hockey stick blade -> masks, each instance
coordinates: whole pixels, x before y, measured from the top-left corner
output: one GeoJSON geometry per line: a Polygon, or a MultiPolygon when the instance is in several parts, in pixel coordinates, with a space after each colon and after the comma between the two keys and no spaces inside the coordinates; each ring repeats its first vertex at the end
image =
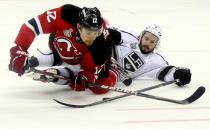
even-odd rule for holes
{"type": "Polygon", "coordinates": [[[54,101],[60,104],[68,107],[77,108],[83,108],[87,106],[85,105],[78,105],[68,104],[55,99],[53,99],[54,101]]]}
{"type": "Polygon", "coordinates": [[[191,96],[184,100],[184,103],[187,104],[191,103],[195,101],[201,97],[204,93],[205,91],[205,87],[201,86],[194,92],[195,93],[191,95],[191,96]]]}
{"type": "Polygon", "coordinates": [[[205,88],[201,86],[201,87],[198,88],[191,96],[186,99],[182,100],[176,100],[162,97],[151,95],[142,93],[138,93],[137,96],[139,96],[152,99],[163,101],[172,103],[181,104],[189,104],[195,101],[201,97],[204,93],[205,92],[205,88]]]}
{"type": "Polygon", "coordinates": [[[73,108],[83,108],[92,106],[107,102],[108,101],[112,101],[108,99],[105,99],[91,103],[87,104],[80,105],[72,104],[65,103],[55,99],[53,99],[54,101],[62,105],[73,108]]]}

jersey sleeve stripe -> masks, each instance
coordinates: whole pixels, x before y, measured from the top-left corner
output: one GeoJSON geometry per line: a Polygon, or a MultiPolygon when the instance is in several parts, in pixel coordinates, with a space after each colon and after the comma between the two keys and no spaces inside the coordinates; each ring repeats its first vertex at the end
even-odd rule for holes
{"type": "Polygon", "coordinates": [[[35,31],[36,35],[39,35],[40,34],[37,23],[36,22],[35,18],[33,18],[29,20],[28,23],[31,24],[35,31]]]}
{"type": "Polygon", "coordinates": [[[120,30],[121,32],[126,33],[135,38],[138,40],[139,40],[139,37],[137,37],[130,33],[126,31],[122,30],[120,30]]]}
{"type": "Polygon", "coordinates": [[[168,66],[164,68],[158,75],[158,79],[162,81],[164,81],[164,79],[169,72],[174,66],[168,66]]]}
{"type": "Polygon", "coordinates": [[[39,29],[40,34],[44,34],[43,33],[42,27],[38,18],[39,17],[35,17],[35,20],[38,26],[38,31],[39,29]]]}
{"type": "Polygon", "coordinates": [[[36,38],[37,34],[35,31],[34,27],[30,24],[27,22],[26,21],[25,25],[32,30],[36,38]]]}
{"type": "Polygon", "coordinates": [[[119,75],[120,76],[116,69],[112,67],[109,69],[113,72],[117,79],[118,79],[119,75]]]}

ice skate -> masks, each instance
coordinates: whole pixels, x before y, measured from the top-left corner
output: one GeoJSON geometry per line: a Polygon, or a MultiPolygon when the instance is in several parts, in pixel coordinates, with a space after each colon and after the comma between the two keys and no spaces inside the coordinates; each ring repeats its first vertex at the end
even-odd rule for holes
{"type": "MultiPolygon", "coordinates": [[[[34,73],[30,76],[34,79],[33,80],[45,82],[54,82],[58,79],[51,76],[46,75],[38,73],[34,73]]],[[[57,69],[53,68],[48,68],[50,69],[45,70],[46,72],[58,75],[59,71],[57,69]]]]}

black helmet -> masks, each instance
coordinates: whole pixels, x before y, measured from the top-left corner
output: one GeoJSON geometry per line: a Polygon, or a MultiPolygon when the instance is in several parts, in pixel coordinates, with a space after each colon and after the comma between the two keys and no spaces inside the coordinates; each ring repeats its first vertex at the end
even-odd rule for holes
{"type": "Polygon", "coordinates": [[[92,8],[88,8],[84,7],[79,13],[79,23],[81,26],[91,30],[98,30],[102,28],[103,20],[101,16],[101,13],[100,12],[96,7],[92,8]]]}

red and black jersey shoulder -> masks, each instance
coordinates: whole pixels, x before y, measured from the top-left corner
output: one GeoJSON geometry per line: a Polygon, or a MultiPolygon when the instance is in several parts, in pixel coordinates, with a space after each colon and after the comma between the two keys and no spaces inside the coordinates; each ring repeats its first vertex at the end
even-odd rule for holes
{"type": "Polygon", "coordinates": [[[67,5],[63,5],[61,8],[61,19],[62,19],[68,23],[71,24],[76,25],[78,22],[79,13],[81,10],[81,8],[70,4],[65,4],[67,5]]]}
{"type": "Polygon", "coordinates": [[[112,40],[109,37],[106,41],[103,36],[102,34],[101,36],[97,37],[93,44],[92,45],[88,47],[88,49],[91,55],[93,60],[96,65],[101,65],[105,63],[107,59],[108,60],[111,57],[113,44],[112,40]]]}

